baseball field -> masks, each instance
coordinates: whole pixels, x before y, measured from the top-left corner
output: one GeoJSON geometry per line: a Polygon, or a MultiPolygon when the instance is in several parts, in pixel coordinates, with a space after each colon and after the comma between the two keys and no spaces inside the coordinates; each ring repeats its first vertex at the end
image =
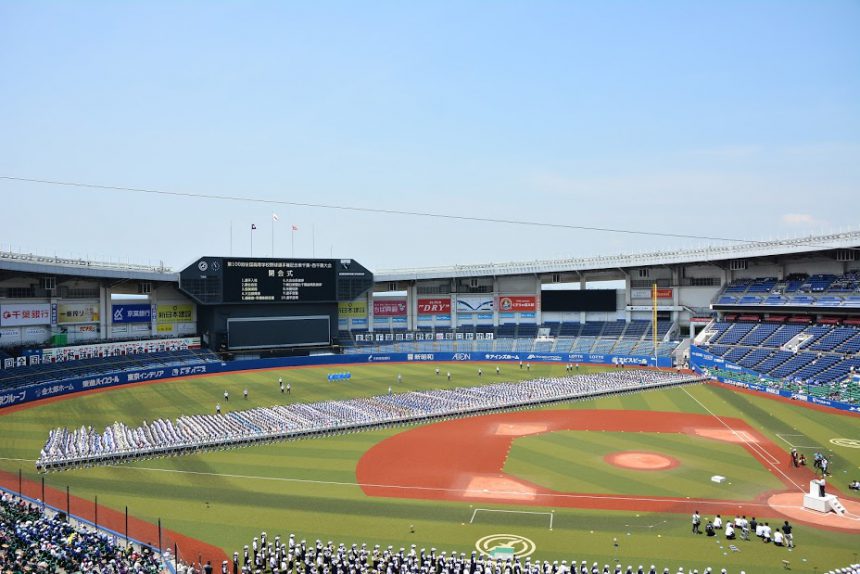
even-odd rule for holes
{"type": "MultiPolygon", "coordinates": [[[[327,382],[328,369],[319,367],[234,373],[134,386],[84,394],[0,411],[0,485],[17,491],[20,483],[26,495],[41,498],[43,475],[47,502],[93,521],[98,497],[98,522],[123,533],[127,506],[131,536],[156,544],[160,520],[163,547],[177,547],[181,558],[222,560],[266,530],[270,538],[295,533],[297,539],[374,544],[465,552],[503,547],[541,559],[667,566],[671,568],[727,568],[731,572],[822,571],[857,561],[860,550],[860,521],[832,516],[826,520],[796,508],[813,472],[790,467],[788,452],[794,446],[811,460],[813,451],[824,452],[832,462],[828,488],[846,496],[848,481],[860,479],[860,418],[707,383],[547,406],[543,408],[198,454],[38,475],[33,464],[51,428],[105,425],[121,420],[132,426],[146,420],[212,412],[219,401],[225,411],[299,401],[313,402],[404,391],[482,384],[564,374],[564,365],[539,364],[522,371],[515,364],[483,365],[484,377],[477,377],[477,364],[423,364],[352,365],[350,381],[327,382]],[[698,509],[704,517],[746,515],[778,525],[788,518],[795,526],[796,548],[690,534],[690,513],[698,509]],[[279,391],[279,376],[292,387],[289,394],[279,391]]],[[[844,496],[848,510],[860,514],[854,502],[844,496]]],[[[581,366],[580,374],[600,369],[581,366]]]]}

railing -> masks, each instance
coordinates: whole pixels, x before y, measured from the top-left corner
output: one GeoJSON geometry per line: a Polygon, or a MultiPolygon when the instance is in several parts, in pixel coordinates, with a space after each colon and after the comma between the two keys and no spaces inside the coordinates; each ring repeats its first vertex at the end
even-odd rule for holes
{"type": "Polygon", "coordinates": [[[163,262],[156,266],[130,263],[95,261],[88,259],[81,259],[65,258],[54,256],[42,256],[30,253],[18,253],[10,251],[0,251],[0,260],[20,261],[52,265],[56,265],[80,267],[96,269],[103,269],[139,271],[157,273],[173,273],[172,268],[165,266],[163,262]]]}
{"type": "MultiPolygon", "coordinates": [[[[43,515],[48,516],[48,512],[53,513],[53,517],[60,515],[65,515],[68,522],[76,531],[81,531],[83,527],[97,531],[108,536],[113,544],[118,547],[126,548],[130,546],[139,550],[147,548],[161,560],[163,568],[168,569],[172,574],[176,574],[176,549],[171,553],[162,549],[143,542],[129,536],[128,527],[128,511],[126,506],[125,513],[125,533],[118,532],[98,523],[98,497],[94,502],[94,522],[81,516],[71,514],[70,492],[67,486],[66,491],[67,509],[62,509],[45,502],[45,484],[43,479],[41,483],[41,498],[34,498],[23,494],[23,483],[19,471],[19,490],[17,491],[0,486],[0,492],[9,494],[40,508],[43,515]]],[[[161,524],[159,519],[158,527],[159,539],[161,543],[161,524]]]]}

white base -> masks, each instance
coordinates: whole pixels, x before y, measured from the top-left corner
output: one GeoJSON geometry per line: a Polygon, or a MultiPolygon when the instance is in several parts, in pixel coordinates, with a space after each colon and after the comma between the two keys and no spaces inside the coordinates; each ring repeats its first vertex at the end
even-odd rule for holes
{"type": "Polygon", "coordinates": [[[833,507],[833,502],[837,501],[837,497],[834,495],[826,495],[822,497],[805,493],[803,501],[803,508],[823,513],[828,513],[835,510],[833,507]]]}

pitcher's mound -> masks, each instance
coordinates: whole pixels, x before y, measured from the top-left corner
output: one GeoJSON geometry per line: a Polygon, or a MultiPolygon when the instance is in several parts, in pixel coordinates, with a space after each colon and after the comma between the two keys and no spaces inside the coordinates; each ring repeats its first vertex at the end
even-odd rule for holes
{"type": "Polygon", "coordinates": [[[607,463],[622,468],[638,470],[664,470],[674,468],[680,464],[678,460],[672,457],[665,455],[656,453],[639,451],[627,451],[607,455],[603,458],[607,463]]]}
{"type": "Polygon", "coordinates": [[[822,513],[803,508],[803,493],[781,493],[770,496],[767,501],[769,506],[781,514],[793,520],[836,529],[860,532],[860,503],[839,497],[840,501],[846,509],[848,515],[842,516],[832,513],[822,513]]]}

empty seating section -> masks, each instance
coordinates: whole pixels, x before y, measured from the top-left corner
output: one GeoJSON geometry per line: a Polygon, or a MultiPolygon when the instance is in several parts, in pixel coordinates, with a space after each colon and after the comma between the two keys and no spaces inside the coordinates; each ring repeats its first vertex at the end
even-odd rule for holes
{"type": "Polygon", "coordinates": [[[752,349],[737,362],[742,366],[750,369],[757,370],[757,365],[772,355],[773,351],[769,349],[756,348],[752,349]]]}
{"type": "Polygon", "coordinates": [[[750,349],[745,347],[732,347],[724,356],[725,359],[734,363],[738,363],[744,356],[750,352],[750,349]]]}
{"type": "Polygon", "coordinates": [[[782,280],[774,278],[751,278],[737,279],[726,285],[722,291],[715,297],[714,303],[718,305],[757,306],[811,306],[834,307],[860,307],[860,272],[852,271],[840,276],[830,274],[804,275],[792,275],[782,280]]]}
{"type": "MultiPolygon", "coordinates": [[[[852,318],[821,318],[822,324],[800,324],[798,317],[780,316],[769,322],[714,321],[705,331],[704,344],[709,353],[773,379],[781,379],[788,388],[804,389],[808,387],[818,396],[844,401],[860,403],[860,388],[849,380],[852,373],[860,369],[860,321],[852,318]]],[[[851,283],[840,288],[854,288],[857,283],[851,283]]],[[[817,285],[832,285],[822,279],[817,285]]],[[[803,284],[808,288],[814,283],[809,281],[803,284]]]]}
{"type": "Polygon", "coordinates": [[[735,323],[723,333],[721,337],[716,341],[720,344],[736,344],[750,332],[757,324],[745,323],[735,323]]]}
{"type": "Polygon", "coordinates": [[[811,350],[816,350],[831,351],[847,340],[853,337],[858,332],[851,328],[836,327],[819,337],[815,342],[807,346],[811,350]]]}
{"type": "Polygon", "coordinates": [[[647,330],[650,323],[649,321],[638,320],[634,320],[628,323],[623,337],[630,339],[639,338],[644,335],[647,330]]]}
{"type": "Polygon", "coordinates": [[[803,332],[803,335],[808,337],[800,346],[803,348],[808,348],[816,342],[820,338],[830,332],[831,327],[827,325],[815,325],[807,327],[803,332]]]}
{"type": "Polygon", "coordinates": [[[781,325],[773,334],[762,342],[760,346],[767,347],[779,347],[787,343],[803,331],[804,327],[800,325],[781,325]]]}
{"type": "Polygon", "coordinates": [[[739,344],[754,346],[761,344],[766,339],[772,335],[780,326],[772,323],[763,323],[761,324],[756,324],[753,329],[749,331],[746,335],[739,340],[739,344]]]}
{"type": "MultiPolygon", "coordinates": [[[[497,327],[487,326],[478,326],[476,331],[493,333],[493,339],[487,340],[456,338],[452,329],[420,328],[426,337],[429,331],[434,335],[443,334],[443,338],[426,341],[395,339],[395,335],[388,331],[390,338],[380,341],[374,337],[370,340],[355,340],[356,331],[340,333],[345,353],[392,352],[456,352],[460,351],[511,352],[636,355],[653,356],[654,352],[650,321],[642,320],[631,321],[617,320],[605,322],[599,321],[582,323],[576,322],[551,322],[543,325],[529,324],[502,324],[497,327]],[[541,328],[549,329],[551,337],[545,340],[537,338],[541,328]]],[[[658,356],[671,356],[679,341],[662,341],[672,328],[672,321],[658,321],[658,356]]],[[[472,326],[458,328],[457,333],[472,332],[472,326]]]]}
{"type": "Polygon", "coordinates": [[[770,376],[782,378],[787,377],[790,375],[794,376],[798,370],[815,360],[815,355],[808,353],[799,353],[783,363],[769,372],[770,376]]]}
{"type": "Polygon", "coordinates": [[[605,323],[601,322],[587,322],[583,324],[580,334],[582,337],[589,336],[596,337],[600,336],[604,328],[605,323]]]}

